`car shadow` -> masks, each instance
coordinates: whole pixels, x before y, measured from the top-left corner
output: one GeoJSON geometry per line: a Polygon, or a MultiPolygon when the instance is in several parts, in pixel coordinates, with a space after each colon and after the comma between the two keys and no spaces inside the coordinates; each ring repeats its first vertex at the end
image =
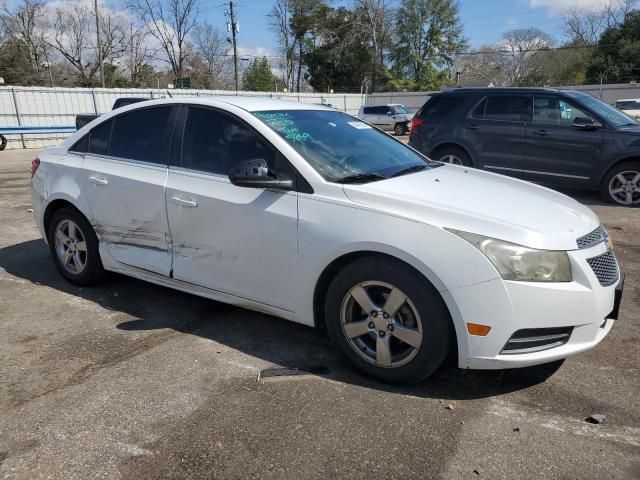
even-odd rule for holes
{"type": "Polygon", "coordinates": [[[334,351],[324,331],[181,292],[112,273],[100,286],[88,288],[77,287],[66,282],[57,271],[50,257],[48,247],[40,240],[33,240],[0,248],[0,266],[8,273],[37,285],[43,285],[96,303],[105,309],[124,313],[130,319],[114,326],[121,331],[151,331],[169,329],[210,340],[277,366],[319,372],[332,380],[393,393],[428,398],[459,400],[484,398],[516,391],[543,382],[557,370],[558,364],[506,371],[469,371],[456,368],[453,359],[422,384],[411,386],[396,386],[383,384],[360,374],[334,351]]]}

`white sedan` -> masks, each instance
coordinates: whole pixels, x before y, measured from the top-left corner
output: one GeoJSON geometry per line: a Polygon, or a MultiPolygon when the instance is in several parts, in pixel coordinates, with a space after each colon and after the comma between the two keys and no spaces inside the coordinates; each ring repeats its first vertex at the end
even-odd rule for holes
{"type": "Polygon", "coordinates": [[[554,361],[594,347],[610,330],[617,316],[623,281],[606,232],[590,209],[550,189],[491,173],[431,161],[395,139],[350,116],[324,107],[256,98],[222,97],[170,99],[142,102],[99,117],[56,147],[44,150],[32,164],[33,207],[36,221],[61,275],[77,285],[94,285],[108,269],[161,285],[326,329],[339,351],[361,370],[386,382],[417,382],[431,375],[451,353],[457,355],[460,368],[489,369],[520,367],[554,361]]]}

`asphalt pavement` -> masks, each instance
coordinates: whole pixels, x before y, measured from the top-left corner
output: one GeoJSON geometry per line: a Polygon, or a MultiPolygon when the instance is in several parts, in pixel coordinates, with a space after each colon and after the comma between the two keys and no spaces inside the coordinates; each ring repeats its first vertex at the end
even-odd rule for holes
{"type": "Polygon", "coordinates": [[[65,282],[55,269],[30,213],[29,166],[36,151],[3,151],[0,160],[0,479],[154,478],[281,479],[419,479],[631,479],[640,477],[640,210],[604,205],[592,194],[568,192],[596,211],[613,237],[626,280],[621,315],[609,335],[596,349],[568,359],[563,365],[501,372],[470,372],[447,366],[423,385],[401,388],[380,384],[357,373],[334,352],[324,332],[114,274],[101,287],[79,288],[65,282]],[[310,369],[312,374],[265,376],[275,368],[310,369]],[[585,420],[594,413],[606,416],[603,424],[591,424],[585,420]]]}

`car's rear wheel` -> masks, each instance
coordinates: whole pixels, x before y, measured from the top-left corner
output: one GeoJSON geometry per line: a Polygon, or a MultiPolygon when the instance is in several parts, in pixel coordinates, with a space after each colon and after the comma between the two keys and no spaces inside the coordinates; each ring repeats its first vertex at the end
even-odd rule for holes
{"type": "Polygon", "coordinates": [[[103,277],[104,271],[99,253],[97,236],[89,223],[83,215],[73,208],[63,207],[54,213],[49,223],[48,239],[51,252],[56,266],[62,275],[73,284],[84,286],[95,284],[103,277]]]}
{"type": "Polygon", "coordinates": [[[424,277],[407,265],[391,259],[371,257],[359,259],[347,265],[335,278],[328,291],[325,304],[325,321],[328,332],[338,350],[363,372],[383,381],[393,383],[416,383],[431,375],[446,359],[453,335],[451,322],[446,306],[436,290],[424,277]]]}
{"type": "Polygon", "coordinates": [[[407,128],[406,124],[402,123],[397,123],[394,127],[394,132],[396,136],[401,136],[406,134],[407,128]]]}
{"type": "Polygon", "coordinates": [[[459,148],[453,147],[446,147],[436,151],[431,157],[433,159],[444,163],[448,163],[456,165],[468,166],[472,166],[472,162],[470,158],[466,152],[459,148]]]}
{"type": "Polygon", "coordinates": [[[0,151],[4,150],[6,148],[7,142],[6,138],[4,136],[0,135],[0,151]]]}
{"type": "Polygon", "coordinates": [[[601,187],[601,194],[605,200],[627,206],[635,206],[640,205],[640,162],[628,162],[616,166],[611,169],[605,177],[601,187]]]}

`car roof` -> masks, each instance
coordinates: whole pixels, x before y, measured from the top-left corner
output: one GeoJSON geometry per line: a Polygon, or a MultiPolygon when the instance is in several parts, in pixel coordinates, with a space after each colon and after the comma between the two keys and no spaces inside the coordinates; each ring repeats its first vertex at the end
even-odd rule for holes
{"type": "Polygon", "coordinates": [[[403,106],[403,104],[397,103],[382,103],[380,104],[369,104],[361,106],[363,107],[375,107],[396,106],[403,106]]]}
{"type": "Polygon", "coordinates": [[[201,96],[185,97],[179,97],[149,100],[133,104],[127,107],[132,110],[143,106],[169,104],[179,104],[184,103],[211,106],[218,106],[223,103],[235,106],[251,112],[277,110],[314,110],[335,111],[335,109],[309,103],[295,102],[256,96],[211,96],[205,97],[201,96]]]}
{"type": "Polygon", "coordinates": [[[493,93],[548,93],[552,92],[557,93],[583,93],[575,90],[541,87],[459,87],[445,90],[439,94],[473,93],[480,93],[484,94],[493,93]]]}
{"type": "Polygon", "coordinates": [[[640,102],[640,98],[629,98],[625,99],[619,99],[615,101],[617,102],[640,102]]]}

